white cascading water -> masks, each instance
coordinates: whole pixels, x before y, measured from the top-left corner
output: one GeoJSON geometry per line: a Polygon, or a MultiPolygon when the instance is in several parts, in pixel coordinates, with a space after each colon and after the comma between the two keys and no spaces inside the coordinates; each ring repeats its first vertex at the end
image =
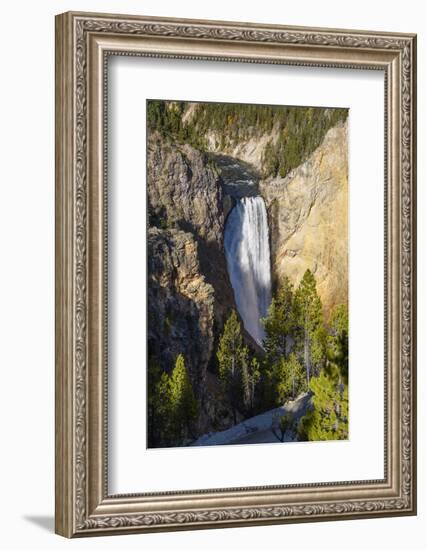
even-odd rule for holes
{"type": "Polygon", "coordinates": [[[242,318],[245,328],[260,346],[265,335],[260,319],[266,316],[271,300],[271,286],[269,236],[266,209],[262,196],[240,198],[228,217],[224,234],[225,252],[228,270],[238,310],[242,318]]]}

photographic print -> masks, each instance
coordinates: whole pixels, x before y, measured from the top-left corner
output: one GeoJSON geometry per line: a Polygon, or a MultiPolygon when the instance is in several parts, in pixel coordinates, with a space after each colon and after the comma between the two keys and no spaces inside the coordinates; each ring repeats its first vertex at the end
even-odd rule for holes
{"type": "Polygon", "coordinates": [[[147,428],[149,448],[237,444],[288,443],[296,441],[346,440],[349,434],[348,363],[348,110],[343,108],[195,102],[147,100],[147,428]]]}
{"type": "Polygon", "coordinates": [[[409,33],[323,28],[67,11],[55,17],[55,532],[68,538],[413,515],[417,514],[416,330],[417,303],[416,158],[417,36],[409,33]]]}

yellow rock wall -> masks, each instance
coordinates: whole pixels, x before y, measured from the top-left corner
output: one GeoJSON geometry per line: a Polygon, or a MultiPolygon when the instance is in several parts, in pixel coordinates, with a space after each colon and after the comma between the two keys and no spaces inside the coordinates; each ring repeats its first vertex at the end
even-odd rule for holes
{"type": "Polygon", "coordinates": [[[273,277],[279,283],[286,274],[296,286],[307,269],[311,269],[317,279],[318,289],[327,316],[335,305],[346,302],[348,297],[348,146],[347,123],[330,129],[321,144],[304,163],[285,177],[272,179],[261,182],[260,188],[268,209],[269,218],[273,277]]]}

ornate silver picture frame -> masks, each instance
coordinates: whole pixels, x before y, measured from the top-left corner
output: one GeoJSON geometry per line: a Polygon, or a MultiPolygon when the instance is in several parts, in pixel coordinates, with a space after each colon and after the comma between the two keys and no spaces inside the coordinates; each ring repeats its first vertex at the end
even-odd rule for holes
{"type": "Polygon", "coordinates": [[[68,537],[209,528],[406,515],[416,514],[416,73],[416,36],[409,34],[309,28],[229,22],[186,20],[69,12],[56,17],[56,507],[55,511],[56,533],[68,537]],[[115,55],[197,60],[207,64],[216,61],[250,63],[255,72],[258,64],[280,64],[304,67],[362,69],[384,72],[384,166],[385,282],[384,449],[384,478],[359,481],[332,482],[117,495],[108,492],[107,305],[106,187],[107,171],[107,60],[115,55]]]}

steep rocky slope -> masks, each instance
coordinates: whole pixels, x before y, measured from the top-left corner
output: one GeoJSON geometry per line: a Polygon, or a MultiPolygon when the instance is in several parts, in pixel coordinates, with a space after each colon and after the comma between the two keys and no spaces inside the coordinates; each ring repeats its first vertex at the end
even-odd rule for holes
{"type": "Polygon", "coordinates": [[[222,415],[227,426],[227,411],[221,411],[222,404],[214,402],[215,393],[210,388],[215,382],[207,369],[213,365],[215,347],[226,316],[235,302],[227,271],[223,249],[224,212],[230,209],[230,197],[223,196],[222,185],[215,166],[206,155],[188,145],[172,144],[153,134],[148,142],[147,159],[147,184],[149,223],[147,248],[148,264],[148,358],[170,373],[180,352],[184,355],[196,395],[202,405],[197,428],[204,430],[212,428],[212,421],[222,415]]]}
{"type": "Polygon", "coordinates": [[[163,230],[153,227],[148,230],[148,341],[149,355],[171,370],[178,355],[183,352],[198,396],[202,397],[206,379],[206,368],[212,353],[214,341],[214,288],[206,282],[201,270],[198,254],[198,245],[193,235],[178,229],[163,230]]]}
{"type": "Polygon", "coordinates": [[[222,213],[222,192],[217,173],[213,165],[209,163],[205,155],[199,151],[186,144],[181,145],[169,143],[158,135],[154,135],[149,140],[147,162],[149,212],[151,216],[150,222],[156,225],[176,225],[183,229],[188,229],[207,242],[217,244],[219,247],[222,242],[222,231],[224,219],[222,213]]]}
{"type": "Polygon", "coordinates": [[[227,272],[223,248],[224,211],[229,211],[229,197],[224,196],[219,176],[215,166],[206,155],[188,145],[169,144],[158,135],[154,134],[150,139],[148,144],[147,165],[148,207],[151,226],[180,229],[193,235],[198,245],[198,258],[201,270],[207,282],[211,284],[214,290],[216,320],[222,327],[222,320],[234,299],[227,272]]]}
{"type": "Polygon", "coordinates": [[[329,130],[324,140],[308,160],[286,177],[265,180],[260,183],[260,190],[266,203],[269,215],[271,239],[271,251],[273,275],[278,282],[285,274],[296,284],[308,268],[314,273],[317,280],[318,288],[327,316],[334,305],[347,301],[348,288],[348,204],[347,124],[345,122],[329,130]]]}
{"type": "Polygon", "coordinates": [[[207,141],[208,149],[213,152],[226,154],[232,157],[245,162],[255,167],[260,173],[262,170],[264,151],[268,143],[276,143],[278,136],[278,128],[274,126],[273,131],[259,135],[255,135],[248,139],[243,139],[237,143],[229,144],[221,148],[221,143],[217,132],[208,131],[205,136],[207,141]]]}

